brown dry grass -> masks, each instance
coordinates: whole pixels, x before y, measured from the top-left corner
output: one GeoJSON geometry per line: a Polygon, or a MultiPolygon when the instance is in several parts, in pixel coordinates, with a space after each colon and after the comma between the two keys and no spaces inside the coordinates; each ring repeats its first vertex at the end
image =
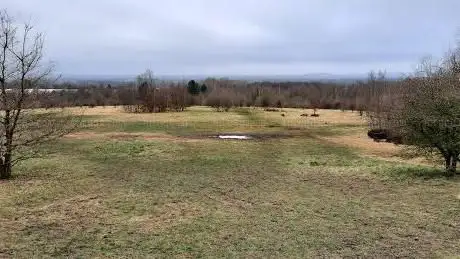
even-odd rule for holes
{"type": "Polygon", "coordinates": [[[367,136],[365,132],[361,132],[349,135],[331,136],[324,137],[322,138],[333,143],[346,146],[360,150],[363,153],[370,155],[385,157],[386,158],[395,156],[399,154],[402,150],[402,146],[398,146],[391,143],[381,142],[376,142],[371,139],[367,136]]]}
{"type": "Polygon", "coordinates": [[[209,121],[220,120],[224,121],[227,120],[235,122],[244,122],[244,117],[238,114],[225,112],[216,114],[212,109],[205,107],[189,107],[186,112],[150,113],[129,113],[124,111],[122,107],[108,107],[80,108],[71,108],[68,110],[78,115],[82,114],[85,116],[98,116],[94,121],[105,122],[117,121],[124,122],[136,122],[134,121],[151,122],[180,123],[184,124],[188,122],[192,123],[211,122],[209,121]]]}
{"type": "Polygon", "coordinates": [[[291,125],[327,125],[325,124],[334,125],[363,125],[363,126],[367,124],[364,117],[360,117],[358,112],[354,112],[348,111],[343,112],[339,110],[317,110],[317,113],[321,116],[317,117],[312,117],[310,116],[306,117],[300,116],[305,113],[310,115],[314,111],[310,109],[301,109],[285,108],[280,112],[264,112],[260,115],[265,119],[278,119],[286,124],[291,125]],[[285,116],[283,118],[279,115],[284,112],[285,116]]]}
{"type": "MultiPolygon", "coordinates": [[[[98,116],[94,121],[105,122],[115,121],[128,122],[140,121],[147,122],[186,123],[200,123],[204,122],[229,121],[235,124],[247,124],[246,116],[232,112],[222,112],[218,113],[207,107],[198,106],[186,108],[188,112],[156,113],[157,114],[142,113],[128,113],[124,111],[122,107],[110,107],[78,108],[76,107],[67,109],[71,112],[77,115],[82,114],[86,116],[98,116]]],[[[306,113],[310,114],[314,111],[310,109],[303,109],[285,108],[278,112],[266,112],[261,108],[251,109],[252,112],[256,112],[261,121],[273,121],[282,122],[284,126],[325,125],[361,125],[363,126],[367,124],[365,118],[360,116],[357,112],[334,110],[318,110],[319,117],[302,117],[301,114],[306,113]],[[285,114],[284,118],[280,114],[285,114]]]]}
{"type": "Polygon", "coordinates": [[[142,132],[134,133],[120,132],[116,132],[98,133],[87,131],[78,132],[65,135],[64,138],[70,139],[87,140],[97,140],[95,139],[104,140],[156,140],[176,142],[189,142],[198,141],[198,138],[192,138],[180,137],[162,133],[150,133],[142,132]]]}
{"type": "Polygon", "coordinates": [[[361,154],[362,156],[374,158],[387,161],[399,162],[418,165],[436,165],[434,161],[427,159],[423,157],[418,157],[408,158],[404,156],[406,151],[404,145],[396,145],[392,143],[382,142],[376,142],[370,139],[364,131],[360,131],[362,132],[348,134],[344,135],[320,137],[322,139],[330,143],[335,145],[339,145],[351,148],[361,154]]]}
{"type": "Polygon", "coordinates": [[[155,214],[146,214],[139,216],[133,216],[127,221],[137,229],[143,233],[149,233],[157,231],[162,230],[183,224],[190,224],[191,221],[196,218],[205,215],[206,210],[202,208],[196,204],[181,202],[175,202],[173,203],[169,203],[162,206],[158,206],[155,211],[155,214]]]}

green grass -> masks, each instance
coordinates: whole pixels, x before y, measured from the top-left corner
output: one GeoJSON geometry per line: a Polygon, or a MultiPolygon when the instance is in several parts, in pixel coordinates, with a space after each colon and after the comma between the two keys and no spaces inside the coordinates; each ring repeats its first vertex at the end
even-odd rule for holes
{"type": "MultiPolygon", "coordinates": [[[[25,162],[16,168],[14,180],[0,183],[0,257],[24,258],[29,257],[91,258],[96,257],[141,257],[168,258],[173,257],[238,258],[371,257],[441,257],[460,254],[460,239],[458,218],[460,214],[459,178],[443,178],[439,172],[428,167],[386,162],[378,159],[364,158],[355,150],[321,141],[318,136],[323,129],[310,127],[290,138],[273,138],[245,141],[227,141],[204,138],[191,141],[171,141],[167,139],[117,139],[90,137],[86,139],[64,139],[42,146],[43,153],[48,155],[25,162]]],[[[111,124],[82,130],[96,132],[159,132],[189,136],[202,132],[221,132],[211,121],[204,129],[189,121],[190,127],[164,122],[156,124],[132,121],[116,127],[111,124]]],[[[233,115],[240,122],[246,120],[258,120],[257,114],[235,111],[233,115]]],[[[257,133],[269,134],[275,130],[290,133],[285,127],[273,128],[259,127],[257,133]]],[[[227,130],[257,132],[231,121],[227,130]]],[[[332,134],[341,134],[342,130],[350,127],[330,126],[332,134]]],[[[207,111],[191,111],[198,115],[207,111]]]]}

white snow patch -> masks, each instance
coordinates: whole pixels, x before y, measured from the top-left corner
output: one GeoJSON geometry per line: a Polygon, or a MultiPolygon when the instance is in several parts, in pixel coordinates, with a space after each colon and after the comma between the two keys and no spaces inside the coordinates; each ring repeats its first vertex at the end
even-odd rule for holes
{"type": "Polygon", "coordinates": [[[223,139],[239,139],[243,140],[246,139],[250,139],[250,137],[249,136],[241,135],[219,135],[218,138],[223,139]]]}

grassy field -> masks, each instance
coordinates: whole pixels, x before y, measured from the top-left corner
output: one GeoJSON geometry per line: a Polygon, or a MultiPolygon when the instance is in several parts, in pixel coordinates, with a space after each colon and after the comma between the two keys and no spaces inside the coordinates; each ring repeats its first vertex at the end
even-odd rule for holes
{"type": "Polygon", "coordinates": [[[366,122],[356,113],[336,111],[319,111],[320,118],[301,117],[307,110],[285,109],[283,118],[279,112],[266,112],[260,109],[236,109],[226,113],[203,107],[193,107],[182,113],[148,114],[128,114],[114,107],[84,109],[82,129],[56,142],[42,146],[44,155],[17,166],[14,180],[0,182],[0,258],[60,257],[81,258],[130,258],[135,257],[176,258],[293,258],[316,257],[437,257],[442,258],[460,255],[460,178],[443,178],[441,169],[420,158],[405,160],[399,154],[401,148],[387,143],[374,143],[366,137],[366,122]],[[245,133],[257,137],[251,140],[220,140],[211,137],[221,133],[245,133]]]}

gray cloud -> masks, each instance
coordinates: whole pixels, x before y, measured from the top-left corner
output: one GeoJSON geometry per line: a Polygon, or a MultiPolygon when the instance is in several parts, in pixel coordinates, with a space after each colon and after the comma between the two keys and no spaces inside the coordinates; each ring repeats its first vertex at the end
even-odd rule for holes
{"type": "Polygon", "coordinates": [[[460,2],[453,0],[377,0],[373,1],[363,0],[338,1],[334,0],[222,0],[218,1],[206,0],[187,1],[183,0],[155,1],[139,0],[60,1],[56,0],[3,0],[2,4],[11,14],[23,19],[30,17],[37,27],[47,34],[47,56],[57,63],[57,71],[66,74],[135,74],[149,68],[159,74],[297,74],[326,72],[331,73],[364,73],[372,69],[386,69],[391,72],[405,72],[411,69],[424,55],[440,55],[455,43],[455,38],[460,19],[456,12],[460,7],[460,2]]]}

